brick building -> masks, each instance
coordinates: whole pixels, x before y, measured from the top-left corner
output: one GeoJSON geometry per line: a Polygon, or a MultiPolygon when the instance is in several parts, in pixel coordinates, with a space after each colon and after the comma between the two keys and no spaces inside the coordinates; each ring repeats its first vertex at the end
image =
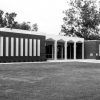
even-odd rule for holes
{"type": "Polygon", "coordinates": [[[14,29],[4,28],[0,28],[0,62],[25,62],[40,61],[44,61],[49,59],[56,60],[61,59],[65,60],[70,59],[99,59],[100,57],[100,41],[95,40],[93,41],[84,41],[84,39],[83,38],[73,37],[64,36],[56,35],[47,35],[39,32],[35,32],[23,30],[14,29]]]}

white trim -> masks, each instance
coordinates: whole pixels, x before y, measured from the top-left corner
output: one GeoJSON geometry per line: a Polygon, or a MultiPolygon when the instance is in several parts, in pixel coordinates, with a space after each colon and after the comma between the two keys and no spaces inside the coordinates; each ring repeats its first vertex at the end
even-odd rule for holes
{"type": "Polygon", "coordinates": [[[64,50],[65,54],[64,52],[65,57],[64,57],[66,61],[67,57],[67,42],[65,42],[64,45],[64,50]]]}
{"type": "Polygon", "coordinates": [[[33,45],[34,51],[34,56],[36,56],[36,39],[32,39],[34,40],[34,47],[33,45]]]}
{"type": "Polygon", "coordinates": [[[0,56],[3,56],[3,37],[0,37],[0,56]]]}
{"type": "Polygon", "coordinates": [[[5,28],[0,28],[0,31],[8,32],[17,33],[21,34],[19,33],[24,34],[37,35],[41,35],[45,36],[45,33],[41,32],[38,32],[26,30],[17,29],[5,28]]]}
{"type": "Polygon", "coordinates": [[[19,54],[19,38],[16,38],[16,56],[20,55],[19,54]]]}
{"type": "Polygon", "coordinates": [[[11,56],[14,56],[14,37],[11,37],[11,56]]]}
{"type": "Polygon", "coordinates": [[[25,56],[28,56],[28,39],[26,37],[25,42],[25,56]]]}
{"type": "Polygon", "coordinates": [[[32,56],[32,39],[29,39],[29,56],[32,56]]]}
{"type": "Polygon", "coordinates": [[[23,38],[21,38],[20,45],[21,43],[20,48],[20,56],[23,56],[23,38]]]}
{"type": "Polygon", "coordinates": [[[40,56],[40,40],[38,38],[37,43],[37,56],[40,56]]]}
{"type": "Polygon", "coordinates": [[[74,59],[76,59],[76,42],[74,42],[74,59]]]}
{"type": "Polygon", "coordinates": [[[6,37],[6,56],[9,56],[9,37],[6,37]]]}
{"type": "Polygon", "coordinates": [[[57,41],[55,41],[54,44],[54,59],[57,60],[57,41]]]}

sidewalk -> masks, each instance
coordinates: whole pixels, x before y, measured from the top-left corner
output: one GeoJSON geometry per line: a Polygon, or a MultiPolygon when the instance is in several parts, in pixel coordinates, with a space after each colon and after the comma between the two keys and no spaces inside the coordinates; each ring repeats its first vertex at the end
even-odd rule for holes
{"type": "Polygon", "coordinates": [[[50,60],[39,62],[14,62],[4,63],[0,63],[1,64],[26,64],[24,63],[28,64],[28,63],[30,64],[35,63],[35,64],[39,63],[37,64],[42,63],[51,63],[64,62],[80,62],[93,63],[100,63],[100,60],[90,59],[79,59],[73,60],[69,59],[71,60],[50,60]]]}
{"type": "Polygon", "coordinates": [[[92,59],[78,59],[74,60],[49,60],[46,62],[81,62],[94,63],[100,63],[100,60],[92,59]]]}

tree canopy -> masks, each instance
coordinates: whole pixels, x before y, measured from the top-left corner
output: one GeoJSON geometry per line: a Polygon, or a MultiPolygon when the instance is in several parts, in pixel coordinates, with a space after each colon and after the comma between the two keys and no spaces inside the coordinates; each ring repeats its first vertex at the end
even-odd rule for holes
{"type": "Polygon", "coordinates": [[[64,23],[61,28],[61,33],[64,33],[64,35],[70,35],[74,36],[83,37],[85,39],[100,39],[99,29],[100,21],[100,9],[98,8],[96,3],[98,2],[95,0],[96,1],[92,0],[70,0],[70,2],[68,2],[70,6],[69,9],[68,9],[64,11],[65,17],[63,19],[64,23]]]}
{"type": "Polygon", "coordinates": [[[15,21],[15,19],[17,15],[15,12],[9,13],[8,12],[4,13],[1,9],[0,12],[0,28],[3,27],[16,29],[29,30],[34,31],[38,31],[38,25],[36,23],[31,26],[31,24],[30,26],[28,22],[24,22],[20,23],[17,21],[15,21]]]}

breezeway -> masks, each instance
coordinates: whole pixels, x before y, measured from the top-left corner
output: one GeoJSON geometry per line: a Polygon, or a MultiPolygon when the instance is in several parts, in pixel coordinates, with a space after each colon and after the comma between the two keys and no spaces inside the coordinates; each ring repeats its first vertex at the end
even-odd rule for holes
{"type": "Polygon", "coordinates": [[[46,55],[47,59],[55,59],[53,60],[61,59],[65,59],[63,60],[70,59],[75,59],[73,60],[78,59],[84,59],[84,40],[83,38],[73,37],[57,36],[59,35],[55,36],[57,35],[47,35],[46,38],[46,55]]]}

